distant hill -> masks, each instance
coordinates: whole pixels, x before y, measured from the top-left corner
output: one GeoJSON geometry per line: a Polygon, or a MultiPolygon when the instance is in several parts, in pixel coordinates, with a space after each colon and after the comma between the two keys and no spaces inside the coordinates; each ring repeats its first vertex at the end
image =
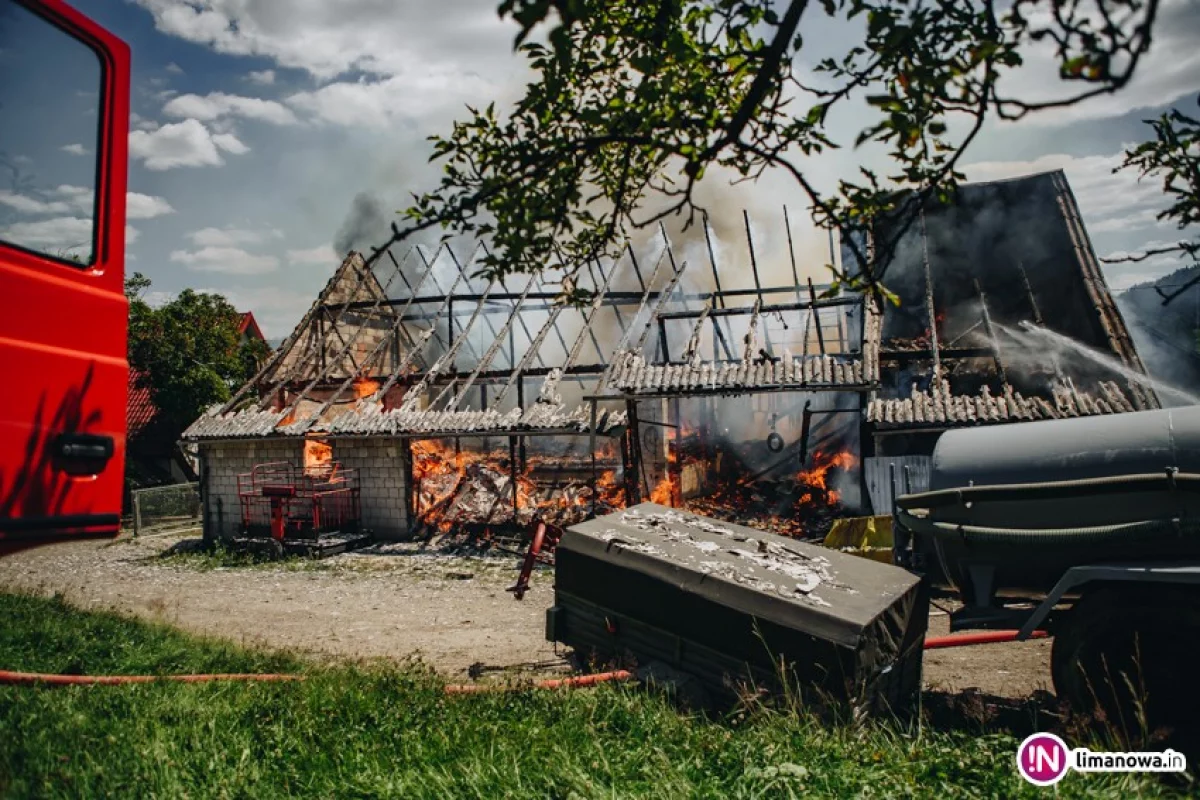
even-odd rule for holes
{"type": "Polygon", "coordinates": [[[1200,329],[1200,284],[1192,286],[1165,306],[1157,288],[1169,295],[1200,275],[1200,266],[1190,266],[1176,271],[1155,281],[1136,285],[1116,296],[1116,300],[1148,372],[1155,378],[1193,392],[1200,391],[1200,354],[1197,350],[1197,333],[1200,329]]]}

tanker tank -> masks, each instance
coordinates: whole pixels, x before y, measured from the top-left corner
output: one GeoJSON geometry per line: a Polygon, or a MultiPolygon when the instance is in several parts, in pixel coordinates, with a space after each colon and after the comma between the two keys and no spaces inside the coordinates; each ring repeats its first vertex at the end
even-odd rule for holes
{"type": "Polygon", "coordinates": [[[1200,405],[1180,408],[955,430],[943,434],[933,452],[930,491],[898,499],[897,524],[914,536],[913,549],[925,553],[957,589],[983,603],[994,591],[1047,592],[1069,567],[1085,563],[1169,559],[1200,556],[1200,405]]]}

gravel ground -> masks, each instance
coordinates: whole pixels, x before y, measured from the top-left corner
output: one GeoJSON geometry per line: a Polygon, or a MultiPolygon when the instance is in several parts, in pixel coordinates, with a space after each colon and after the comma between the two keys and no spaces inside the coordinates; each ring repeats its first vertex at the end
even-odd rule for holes
{"type": "MultiPolygon", "coordinates": [[[[415,655],[450,677],[464,678],[472,664],[554,672],[559,656],[544,638],[544,612],[552,599],[552,572],[535,574],[531,590],[520,603],[504,590],[515,581],[518,562],[514,556],[463,557],[421,552],[415,544],[396,543],[316,561],[299,560],[241,566],[214,566],[213,559],[191,555],[166,556],[194,542],[194,535],[61,544],[34,549],[0,559],[0,589],[59,593],[83,608],[108,608],[172,624],[189,631],[232,639],[243,643],[333,657],[406,659],[415,655]]],[[[930,651],[925,656],[925,686],[953,694],[972,687],[991,696],[1018,699],[1048,687],[1050,642],[1038,641],[930,651]]],[[[934,610],[929,635],[946,634],[949,622],[943,612],[934,610]]]]}

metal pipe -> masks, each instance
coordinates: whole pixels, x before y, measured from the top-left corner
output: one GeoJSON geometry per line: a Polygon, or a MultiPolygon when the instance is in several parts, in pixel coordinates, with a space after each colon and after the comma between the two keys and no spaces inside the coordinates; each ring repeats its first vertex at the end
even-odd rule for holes
{"type": "Polygon", "coordinates": [[[933,389],[935,393],[939,391],[938,384],[941,378],[941,367],[935,306],[928,246],[928,239],[923,205],[920,210],[920,222],[923,251],[926,308],[930,329],[930,338],[934,375],[933,380],[934,384],[933,389]]]}

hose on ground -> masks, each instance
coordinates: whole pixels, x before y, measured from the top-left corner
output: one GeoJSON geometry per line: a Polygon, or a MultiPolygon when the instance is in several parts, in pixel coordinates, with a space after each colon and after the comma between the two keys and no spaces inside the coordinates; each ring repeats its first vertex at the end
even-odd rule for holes
{"type": "Polygon", "coordinates": [[[1167,489],[1181,488],[1191,491],[1200,490],[1200,474],[1163,471],[1159,473],[1133,474],[1064,481],[962,487],[930,491],[898,497],[895,501],[900,508],[930,508],[964,504],[968,502],[1059,499],[1089,495],[1094,489],[1103,488],[1107,493],[1145,491],[1161,487],[1167,489]]]}
{"type": "MultiPolygon", "coordinates": [[[[1018,630],[994,630],[925,638],[922,649],[927,650],[950,648],[954,647],[1017,641],[1018,630]]],[[[1036,639],[1047,638],[1048,632],[1040,630],[1034,630],[1029,638],[1036,639]]]]}
{"type": "MultiPolygon", "coordinates": [[[[154,676],[150,675],[105,675],[101,676],[34,673],[0,670],[0,685],[55,686],[142,684],[163,681],[190,683],[202,683],[223,681],[270,682],[302,681],[306,676],[293,674],[210,674],[154,676]]],[[[540,689],[581,688],[607,682],[623,681],[634,677],[630,671],[616,670],[608,672],[562,678],[542,680],[523,685],[501,685],[477,684],[447,685],[443,690],[448,694],[464,694],[483,693],[501,690],[531,688],[540,689]]]]}
{"type": "MultiPolygon", "coordinates": [[[[144,675],[76,675],[35,673],[0,670],[0,685],[35,686],[64,686],[142,684],[163,681],[186,683],[201,683],[225,681],[264,682],[302,681],[306,676],[294,674],[240,674],[144,675]]],[[[553,689],[582,688],[610,682],[623,682],[635,677],[629,670],[614,670],[606,672],[536,681],[526,684],[449,684],[442,688],[447,695],[476,694],[525,689],[553,689]]],[[[1015,631],[991,631],[926,638],[922,648],[927,650],[981,644],[1015,641],[1015,631]]],[[[1034,631],[1031,638],[1044,638],[1047,634],[1043,631],[1034,631]]]]}
{"type": "Polygon", "coordinates": [[[930,535],[942,539],[956,539],[985,544],[1039,545],[1048,546],[1110,543],[1138,538],[1176,538],[1184,534],[1193,535],[1200,531],[1200,525],[1192,521],[1185,523],[1178,518],[1139,521],[1102,526],[1071,528],[1040,528],[1034,529],[989,527],[928,520],[898,509],[895,517],[900,526],[912,532],[930,535]]]}

